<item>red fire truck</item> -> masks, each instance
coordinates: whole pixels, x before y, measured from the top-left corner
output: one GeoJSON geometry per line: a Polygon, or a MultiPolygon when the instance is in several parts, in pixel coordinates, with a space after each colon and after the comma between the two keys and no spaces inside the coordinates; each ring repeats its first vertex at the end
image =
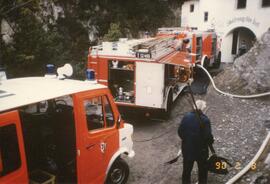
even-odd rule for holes
{"type": "Polygon", "coordinates": [[[90,48],[88,58],[88,69],[94,70],[96,79],[100,83],[108,86],[111,91],[115,101],[119,105],[126,106],[161,109],[165,110],[165,112],[169,112],[172,104],[180,93],[193,78],[193,66],[200,63],[207,67],[215,65],[219,65],[221,56],[217,45],[217,35],[213,32],[205,32],[178,30],[174,28],[160,28],[157,36],[153,38],[135,39],[131,40],[125,39],[121,39],[117,42],[104,42],[100,45],[90,48]]]}
{"type": "Polygon", "coordinates": [[[132,125],[123,122],[117,108],[109,91],[106,86],[87,81],[81,81],[65,79],[64,75],[58,78],[51,74],[44,77],[32,77],[11,79],[0,81],[0,183],[10,184],[19,183],[100,183],[114,183],[121,184],[127,181],[129,173],[128,165],[121,156],[123,154],[133,157],[134,155],[132,137],[133,129],[132,125]]]}
{"type": "Polygon", "coordinates": [[[107,85],[111,91],[115,101],[119,105],[126,106],[163,109],[168,112],[173,102],[184,88],[186,85],[186,81],[191,78],[191,72],[192,63],[187,60],[185,60],[187,53],[177,51],[176,48],[178,41],[175,36],[167,35],[165,36],[159,36],[154,38],[150,38],[133,40],[122,39],[118,42],[103,42],[101,45],[91,48],[88,56],[88,68],[93,69],[95,72],[96,78],[98,82],[107,85]],[[187,78],[183,81],[180,81],[179,78],[187,78]]]}
{"type": "Polygon", "coordinates": [[[213,30],[205,31],[200,31],[189,28],[176,27],[168,28],[164,28],[166,27],[162,28],[158,28],[158,34],[156,35],[175,35],[178,39],[182,41],[182,50],[186,50],[190,53],[190,59],[192,63],[201,64],[206,68],[219,68],[221,63],[221,52],[220,48],[221,44],[221,40],[217,34],[213,30]],[[187,44],[189,48],[187,49],[187,44]]]}

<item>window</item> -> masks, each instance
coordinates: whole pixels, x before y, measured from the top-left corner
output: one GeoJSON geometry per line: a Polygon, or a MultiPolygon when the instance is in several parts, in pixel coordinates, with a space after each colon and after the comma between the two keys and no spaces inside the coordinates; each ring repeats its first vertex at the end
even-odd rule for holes
{"type": "Polygon", "coordinates": [[[208,12],[204,12],[204,22],[207,22],[208,20],[208,12]]]}
{"type": "Polygon", "coordinates": [[[105,111],[106,123],[106,127],[110,127],[114,126],[114,119],[113,112],[111,108],[111,106],[109,102],[107,97],[104,97],[104,107],[105,111]]]}
{"type": "Polygon", "coordinates": [[[262,7],[270,7],[270,0],[262,0],[262,7]]]}
{"type": "Polygon", "coordinates": [[[202,54],[202,37],[197,37],[196,40],[196,60],[200,59],[202,54]]]}
{"type": "Polygon", "coordinates": [[[102,106],[102,98],[100,97],[95,97],[89,100],[85,100],[84,102],[84,106],[86,115],[88,130],[90,131],[100,129],[105,127],[103,111],[102,106]]]}
{"type": "Polygon", "coordinates": [[[190,12],[194,12],[194,4],[191,4],[190,7],[190,12]]]}
{"type": "Polygon", "coordinates": [[[217,38],[213,38],[212,41],[212,53],[215,54],[216,52],[217,42],[217,38]]]}
{"type": "Polygon", "coordinates": [[[100,97],[102,96],[98,97],[95,97],[91,99],[87,100],[84,101],[84,107],[85,109],[87,122],[88,130],[91,131],[100,129],[105,128],[113,127],[115,122],[115,119],[113,115],[114,115],[110,104],[108,99],[106,96],[100,97]]]}
{"type": "Polygon", "coordinates": [[[241,9],[246,8],[246,0],[238,0],[237,3],[237,9],[241,9]]]}
{"type": "Polygon", "coordinates": [[[18,141],[15,123],[11,125],[7,125],[7,126],[0,127],[0,177],[4,176],[16,170],[20,167],[21,163],[20,156],[18,141]]]}

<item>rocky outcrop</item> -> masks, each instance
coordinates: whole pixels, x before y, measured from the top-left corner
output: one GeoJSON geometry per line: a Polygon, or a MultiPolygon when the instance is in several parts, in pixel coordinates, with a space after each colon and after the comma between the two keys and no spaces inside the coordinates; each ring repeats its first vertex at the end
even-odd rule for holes
{"type": "Polygon", "coordinates": [[[260,40],[256,42],[252,48],[245,54],[234,61],[233,67],[229,67],[224,70],[217,78],[217,85],[225,91],[228,91],[239,94],[252,94],[270,91],[270,30],[263,34],[260,40]]]}

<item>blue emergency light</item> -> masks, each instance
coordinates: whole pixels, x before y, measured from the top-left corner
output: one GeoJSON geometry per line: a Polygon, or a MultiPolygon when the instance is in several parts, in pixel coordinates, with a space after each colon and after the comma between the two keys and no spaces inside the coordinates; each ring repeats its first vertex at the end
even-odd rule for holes
{"type": "Polygon", "coordinates": [[[86,72],[86,78],[87,80],[91,80],[91,81],[95,80],[95,71],[92,69],[87,69],[86,72]]]}
{"type": "Polygon", "coordinates": [[[55,74],[55,66],[52,64],[47,64],[46,67],[46,74],[50,74],[48,75],[52,74],[51,75],[55,74]]]}

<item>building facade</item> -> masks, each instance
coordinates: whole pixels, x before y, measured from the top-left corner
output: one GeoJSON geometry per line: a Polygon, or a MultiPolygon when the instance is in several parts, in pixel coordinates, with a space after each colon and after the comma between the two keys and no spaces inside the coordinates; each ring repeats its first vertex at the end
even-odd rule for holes
{"type": "Polygon", "coordinates": [[[246,48],[246,51],[251,48],[255,40],[260,38],[264,32],[268,30],[270,26],[270,0],[191,0],[189,1],[185,1],[182,6],[181,25],[183,27],[193,27],[199,30],[205,30],[214,29],[218,33],[222,40],[221,48],[222,54],[222,62],[233,62],[234,58],[241,54],[241,49],[246,48]]]}

